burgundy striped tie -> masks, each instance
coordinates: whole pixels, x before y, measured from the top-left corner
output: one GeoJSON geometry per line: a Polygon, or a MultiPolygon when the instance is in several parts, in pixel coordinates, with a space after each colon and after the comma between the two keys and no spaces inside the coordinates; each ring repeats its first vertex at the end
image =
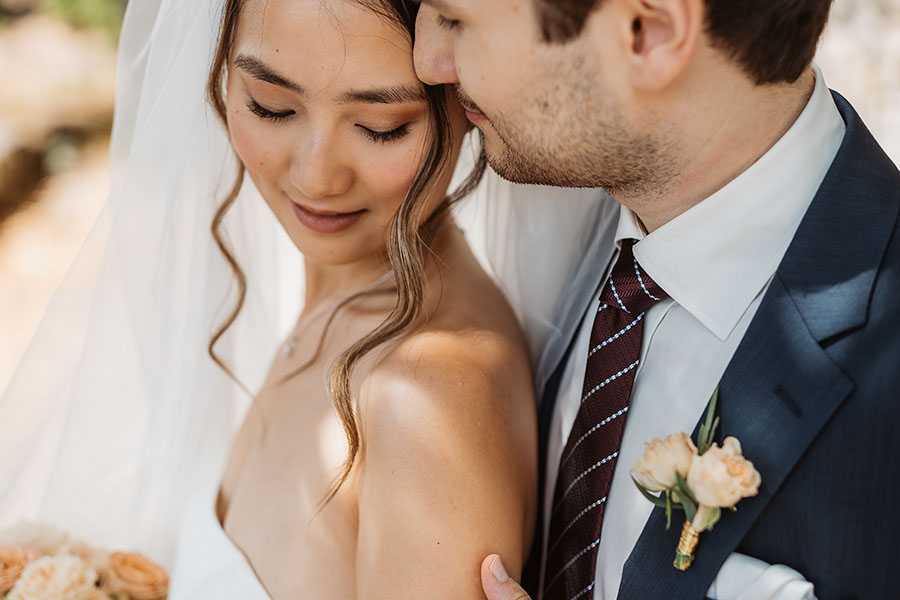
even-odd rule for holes
{"type": "Polygon", "coordinates": [[[640,269],[633,255],[634,240],[625,240],[618,259],[601,294],[599,309],[594,320],[584,382],[581,404],[561,458],[551,513],[544,577],[543,600],[588,600],[592,591],[606,499],[610,487],[623,434],[635,373],[640,361],[644,313],[651,306],[668,295],[640,269]]]}

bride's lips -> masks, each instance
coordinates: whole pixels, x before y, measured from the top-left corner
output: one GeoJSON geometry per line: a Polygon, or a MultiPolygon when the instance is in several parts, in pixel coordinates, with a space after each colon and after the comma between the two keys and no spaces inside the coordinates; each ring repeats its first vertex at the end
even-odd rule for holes
{"type": "Polygon", "coordinates": [[[295,215],[302,224],[313,231],[320,233],[337,233],[346,230],[357,222],[366,211],[365,209],[348,213],[326,212],[315,211],[292,201],[291,202],[292,209],[295,215]]]}

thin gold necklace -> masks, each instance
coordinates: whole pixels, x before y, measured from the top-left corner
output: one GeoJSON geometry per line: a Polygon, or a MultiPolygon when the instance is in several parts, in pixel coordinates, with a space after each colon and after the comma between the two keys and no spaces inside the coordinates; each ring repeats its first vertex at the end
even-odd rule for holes
{"type": "MultiPolygon", "coordinates": [[[[292,357],[296,349],[299,338],[299,332],[294,332],[282,346],[281,353],[282,357],[287,359],[292,357]]],[[[393,268],[382,275],[359,292],[359,294],[364,294],[373,290],[391,278],[393,274],[393,268]]],[[[344,300],[341,299],[328,304],[327,307],[334,307],[344,300]]]]}

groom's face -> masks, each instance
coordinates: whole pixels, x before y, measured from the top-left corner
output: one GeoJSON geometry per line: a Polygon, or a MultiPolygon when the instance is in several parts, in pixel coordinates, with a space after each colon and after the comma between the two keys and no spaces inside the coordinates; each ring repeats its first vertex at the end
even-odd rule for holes
{"type": "Polygon", "coordinates": [[[417,74],[426,83],[455,85],[469,120],[484,133],[489,163],[500,175],[517,182],[577,187],[603,186],[613,191],[643,178],[642,163],[655,152],[654,142],[627,124],[635,121],[618,91],[622,77],[617,41],[622,38],[615,18],[606,18],[608,1],[590,16],[584,33],[563,45],[543,41],[534,0],[423,0],[417,23],[415,55],[417,74]]]}

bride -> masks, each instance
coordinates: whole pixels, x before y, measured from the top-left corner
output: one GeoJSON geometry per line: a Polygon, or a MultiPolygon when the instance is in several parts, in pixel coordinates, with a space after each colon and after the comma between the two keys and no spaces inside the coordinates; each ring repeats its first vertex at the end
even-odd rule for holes
{"type": "MultiPolygon", "coordinates": [[[[240,163],[304,259],[306,282],[304,309],[248,413],[233,446],[216,501],[216,516],[272,598],[481,597],[477,564],[492,544],[521,560],[529,547],[534,518],[536,428],[527,349],[514,314],[467,246],[448,211],[447,188],[466,127],[462,112],[444,88],[425,89],[415,76],[410,52],[416,9],[412,2],[343,0],[229,0],[208,85],[212,103],[226,125],[240,163]]],[[[240,187],[240,179],[216,216],[214,232],[240,187]]],[[[215,359],[215,343],[240,310],[240,302],[209,345],[215,359]]],[[[244,293],[244,274],[219,237],[244,293]]]]}
{"type": "Polygon", "coordinates": [[[513,313],[472,254],[449,213],[446,191],[466,126],[462,113],[445,89],[425,89],[416,79],[410,55],[416,8],[412,2],[341,0],[232,0],[228,2],[208,91],[247,173],[305,260],[306,302],[296,326],[272,364],[269,377],[253,403],[233,447],[218,496],[217,516],[273,598],[481,597],[477,566],[492,542],[520,560],[527,551],[534,521],[535,419],[527,350],[513,313]]]}
{"type": "Polygon", "coordinates": [[[579,251],[596,229],[596,193],[561,200],[563,192],[532,189],[512,202],[511,186],[494,186],[476,209],[487,213],[465,224],[468,237],[486,236],[475,257],[456,223],[470,207],[448,208],[476,185],[482,166],[457,187],[450,184],[467,124],[450,90],[422,86],[415,77],[411,49],[417,2],[396,0],[212,0],[197,2],[131,0],[123,29],[112,154],[113,192],[0,404],[0,526],[21,517],[50,521],[100,546],[137,548],[173,570],[170,598],[482,597],[478,565],[488,553],[500,553],[515,577],[532,538],[536,488],[535,416],[529,353],[515,315],[481,265],[489,263],[526,325],[537,382],[545,378],[577,315],[557,301],[558,290],[591,285],[590,266],[579,251]],[[248,406],[241,388],[257,390],[248,406]]]}

